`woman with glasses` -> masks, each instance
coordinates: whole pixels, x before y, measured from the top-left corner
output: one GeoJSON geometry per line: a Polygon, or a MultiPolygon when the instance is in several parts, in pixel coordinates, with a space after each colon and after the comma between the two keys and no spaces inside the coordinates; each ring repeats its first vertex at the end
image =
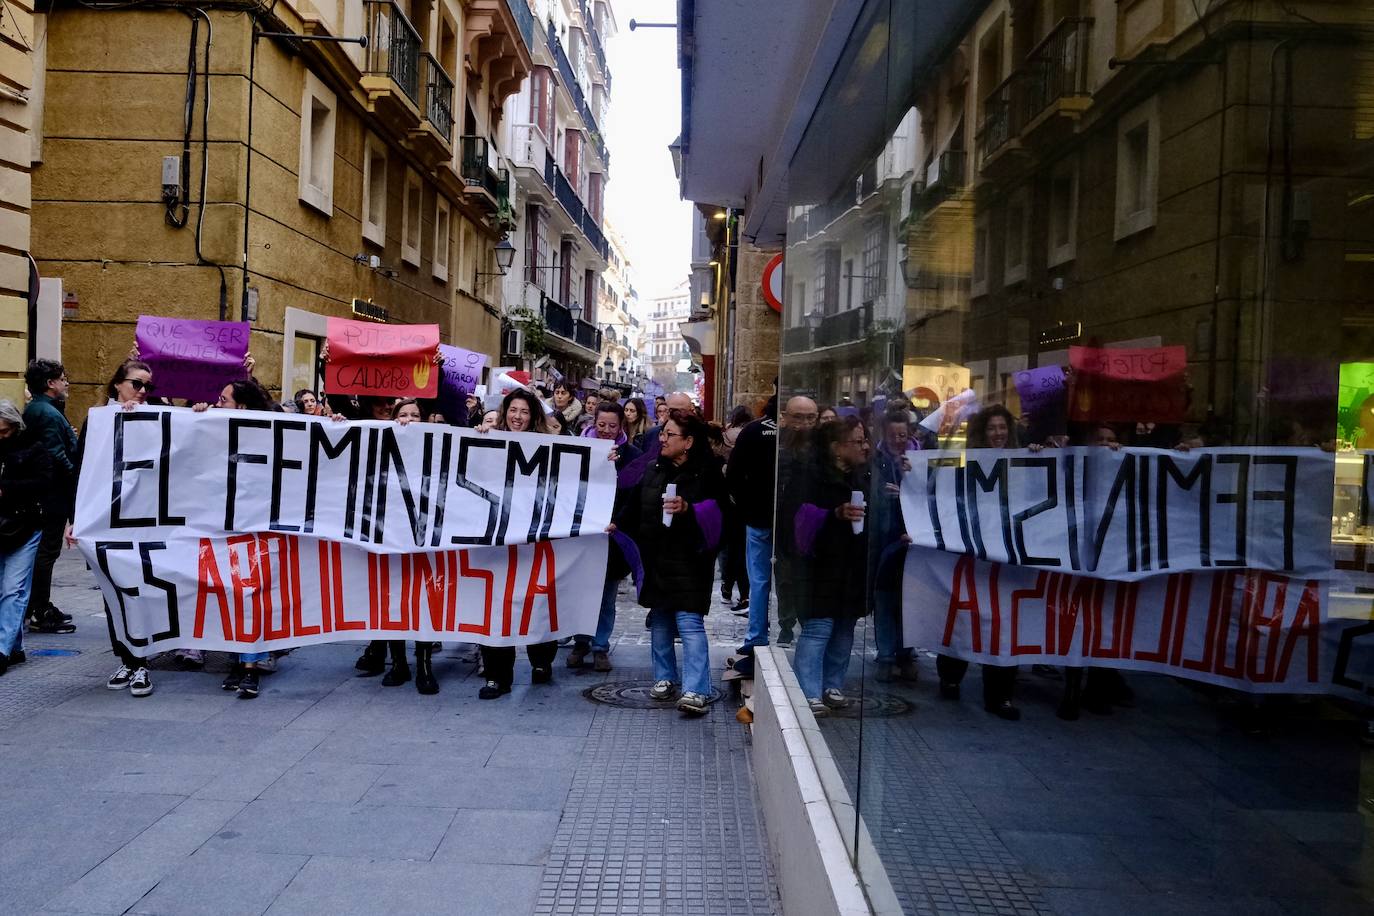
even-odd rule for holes
{"type": "MultiPolygon", "coordinates": [[[[512,432],[549,433],[543,406],[534,393],[524,389],[516,389],[507,394],[502,403],[495,429],[512,432]]],[[[480,650],[486,683],[479,691],[479,699],[495,699],[510,692],[513,682],[516,651],[514,647],[496,647],[482,646],[480,650]]],[[[532,684],[543,684],[551,682],[557,647],[556,640],[527,646],[526,653],[532,668],[532,684]]]]}
{"type": "Polygon", "coordinates": [[[657,700],[669,700],[682,685],[677,709],[692,716],[705,714],[711,689],[709,647],[703,621],[711,603],[715,557],[721,533],[721,506],[726,498],[724,481],[711,450],[706,424],[691,411],[670,409],[659,432],[659,459],[650,465],[613,527],[622,527],[639,546],[644,572],[639,604],[648,607],[655,683],[650,696],[657,700]],[[674,637],[681,637],[683,648],[681,678],[674,648],[674,637]],[[668,496],[668,486],[674,486],[676,495],[668,496]]]}
{"type": "Polygon", "coordinates": [[[851,703],[842,691],[852,652],[855,622],[866,614],[868,533],[865,524],[866,508],[862,498],[856,501],[852,494],[869,492],[870,445],[867,431],[857,416],[846,416],[816,427],[816,451],[811,466],[799,469],[788,482],[782,503],[792,526],[792,549],[801,561],[795,565],[802,574],[797,604],[801,625],[794,661],[798,682],[815,716],[822,717],[851,703]]]}

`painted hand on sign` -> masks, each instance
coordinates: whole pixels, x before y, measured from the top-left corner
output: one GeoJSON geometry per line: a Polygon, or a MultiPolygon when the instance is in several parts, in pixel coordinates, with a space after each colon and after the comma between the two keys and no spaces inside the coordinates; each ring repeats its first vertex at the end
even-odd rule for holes
{"type": "Polygon", "coordinates": [[[390,397],[435,397],[439,387],[439,374],[435,365],[439,344],[438,325],[387,325],[329,317],[327,331],[328,361],[325,373],[325,391],[332,394],[380,395],[390,397]]]}
{"type": "Polygon", "coordinates": [[[244,378],[250,370],[246,366],[250,332],[249,323],[182,319],[142,316],[137,321],[134,353],[151,367],[159,396],[203,402],[213,402],[225,384],[244,378]]]}

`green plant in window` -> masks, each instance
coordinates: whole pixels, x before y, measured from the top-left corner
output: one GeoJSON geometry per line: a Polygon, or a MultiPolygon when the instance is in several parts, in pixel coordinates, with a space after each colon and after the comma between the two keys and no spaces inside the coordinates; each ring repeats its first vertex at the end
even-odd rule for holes
{"type": "Polygon", "coordinates": [[[543,355],[548,351],[545,336],[547,327],[543,317],[532,309],[521,307],[510,311],[508,315],[509,324],[523,332],[526,356],[537,357],[543,355]]]}

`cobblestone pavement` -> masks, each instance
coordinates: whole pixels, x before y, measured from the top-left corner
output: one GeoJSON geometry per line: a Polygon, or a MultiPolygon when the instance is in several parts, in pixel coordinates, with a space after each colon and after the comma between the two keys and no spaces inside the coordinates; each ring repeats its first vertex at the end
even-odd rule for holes
{"type": "Polygon", "coordinates": [[[1032,913],[1089,914],[1369,914],[1374,908],[1374,752],[1359,745],[1360,721],[1326,703],[1270,701],[1262,706],[1265,734],[1247,735],[1245,709],[1236,696],[1161,677],[1130,675],[1136,704],[1101,717],[1085,711],[1078,722],[1061,722],[1054,714],[1062,684],[1022,669],[1016,692],[1024,720],[1006,723],[982,711],[978,665],[971,668],[958,703],[938,698],[933,656],[923,655],[918,685],[877,684],[862,657],[872,629],[860,628],[848,692],[902,698],[915,708],[897,716],[835,717],[819,722],[907,913],[914,914],[1032,913]]]}
{"type": "MultiPolygon", "coordinates": [[[[775,913],[779,910],[766,839],[757,811],[749,743],[727,699],[701,720],[687,720],[671,709],[627,709],[591,702],[582,692],[595,685],[648,680],[648,641],[641,612],[624,596],[611,674],[568,671],[560,653],[553,686],[532,687],[522,660],[511,696],[487,703],[475,699],[480,684],[468,652],[451,646],[435,664],[442,687],[436,698],[353,676],[357,645],[335,644],[298,649],[264,680],[262,696],[250,704],[218,689],[218,676],[154,666],[155,695],[141,700],[103,686],[112,668],[99,597],[76,554],[68,552],[59,563],[55,601],[76,617],[76,635],[25,637],[31,660],[0,678],[0,824],[0,912],[234,914],[442,912],[484,914],[775,913]]],[[[720,608],[708,618],[716,666],[741,638],[743,621],[720,608]]]]}

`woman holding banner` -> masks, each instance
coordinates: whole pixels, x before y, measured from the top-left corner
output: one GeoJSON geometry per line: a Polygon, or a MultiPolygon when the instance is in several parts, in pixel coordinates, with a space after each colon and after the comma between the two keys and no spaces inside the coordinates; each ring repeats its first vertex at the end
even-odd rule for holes
{"type": "Polygon", "coordinates": [[[816,717],[827,716],[832,709],[846,708],[850,702],[842,691],[852,651],[854,626],[866,614],[868,533],[865,524],[866,510],[864,494],[869,491],[869,437],[858,416],[846,416],[816,427],[816,453],[814,461],[790,477],[782,500],[792,524],[792,545],[797,556],[808,560],[797,565],[803,576],[797,606],[802,627],[796,643],[795,668],[800,687],[816,717]]]}
{"type": "Polygon", "coordinates": [[[22,645],[23,619],[29,596],[41,533],[42,511],[39,496],[52,482],[52,462],[46,449],[39,443],[31,443],[23,438],[24,423],[19,409],[9,400],[0,400],[0,676],[10,667],[26,660],[22,645]]]}
{"type": "MultiPolygon", "coordinates": [[[[544,408],[534,393],[520,387],[508,393],[502,403],[496,428],[502,431],[548,433],[544,408]]],[[[480,650],[486,682],[479,692],[479,699],[494,699],[510,692],[513,680],[516,651],[514,647],[494,647],[482,646],[480,650]]],[[[557,650],[556,640],[527,646],[526,650],[532,669],[532,684],[549,683],[552,679],[553,663],[557,650]]],[[[555,389],[555,400],[559,394],[555,389]]]]}
{"type": "Polygon", "coordinates": [[[658,701],[672,698],[679,682],[679,671],[673,639],[680,636],[683,646],[681,695],[676,708],[690,715],[705,715],[711,688],[709,648],[703,620],[710,607],[722,519],[720,506],[727,497],[718,461],[712,456],[706,424],[693,412],[674,408],[659,431],[660,457],[646,469],[636,492],[627,497],[624,511],[613,527],[623,528],[639,547],[644,572],[639,604],[648,607],[655,684],[649,695],[658,701]]]}

